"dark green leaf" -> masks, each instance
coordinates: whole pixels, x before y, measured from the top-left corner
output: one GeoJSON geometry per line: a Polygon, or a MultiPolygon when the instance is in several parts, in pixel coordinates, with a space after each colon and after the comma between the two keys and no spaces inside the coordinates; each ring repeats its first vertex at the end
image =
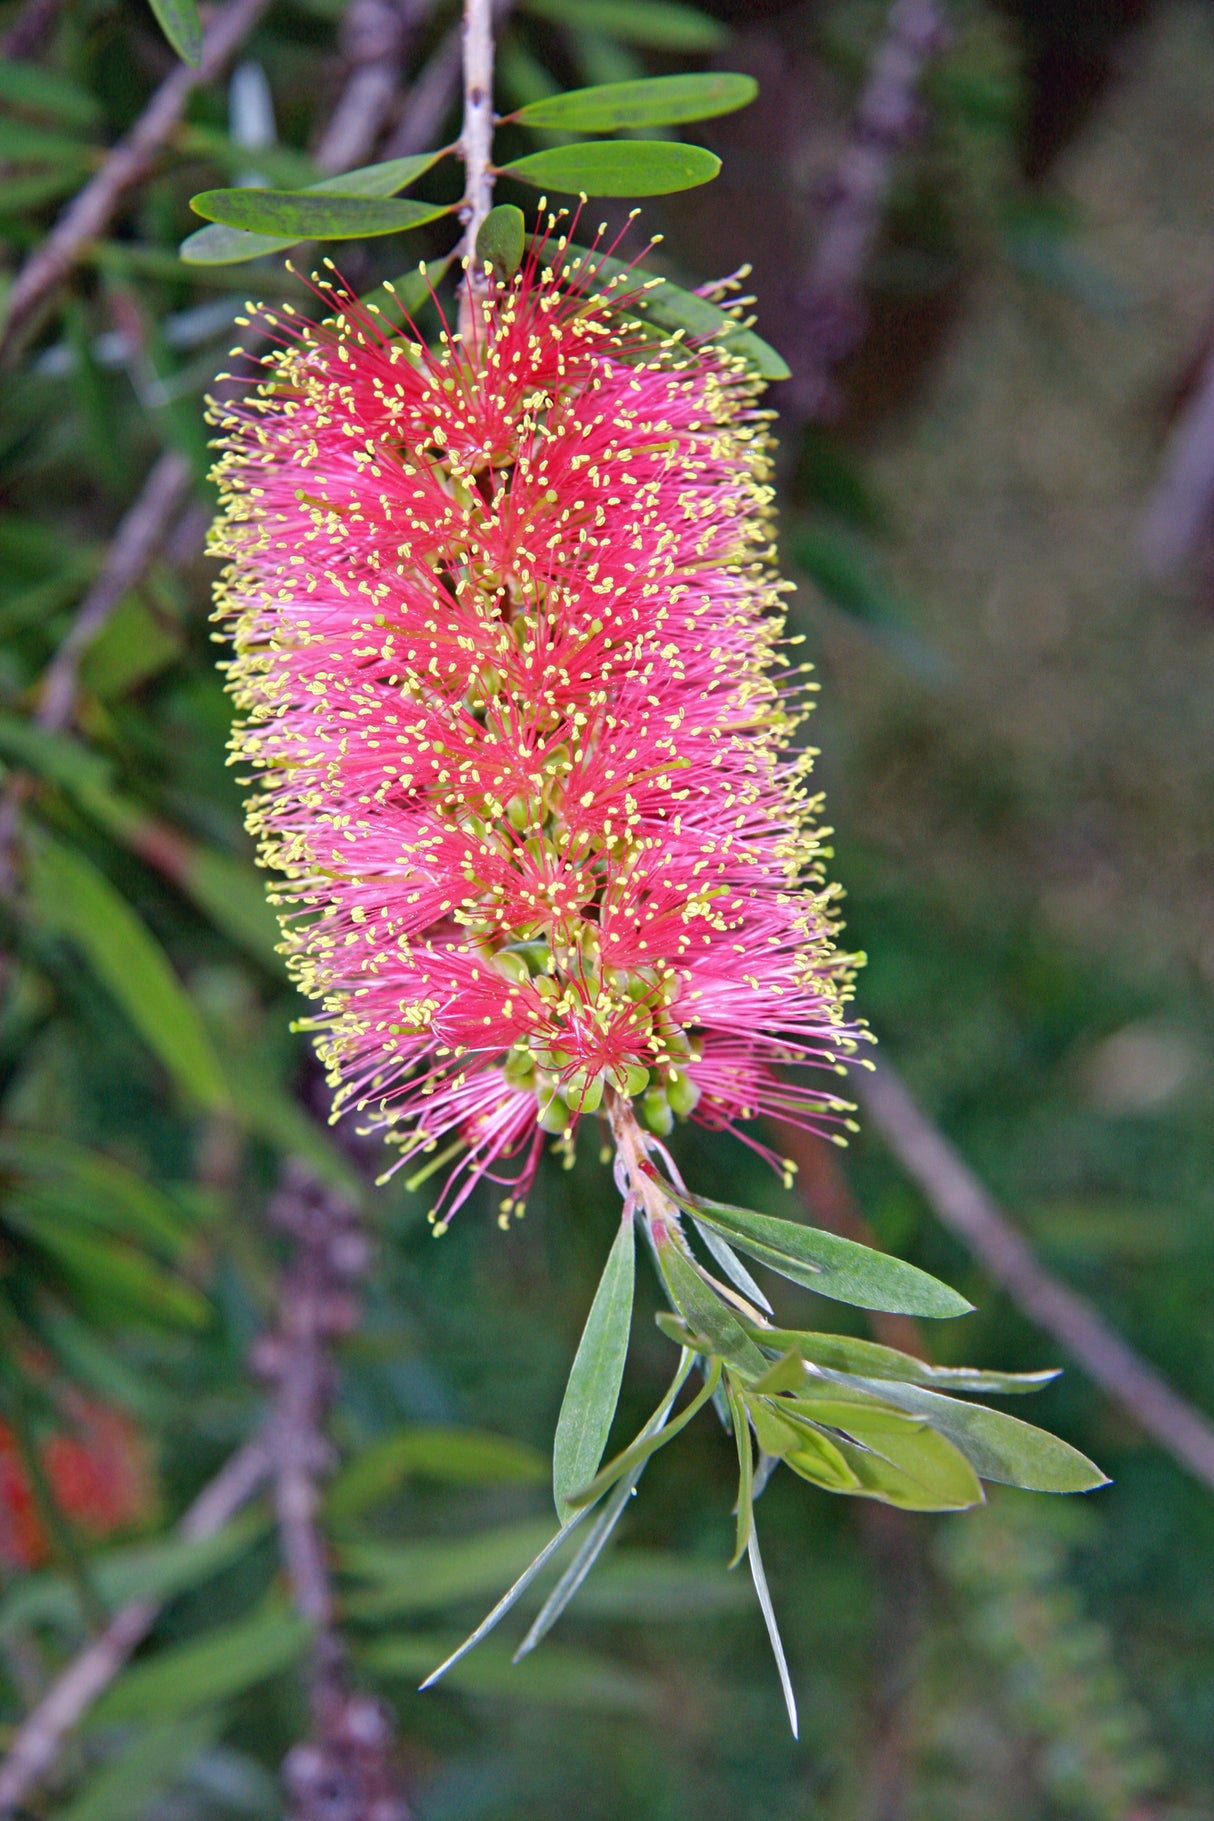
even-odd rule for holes
{"type": "MultiPolygon", "coordinates": [[[[378,236],[412,229],[453,212],[455,204],[436,204],[353,194],[336,195],[248,188],[206,191],[191,198],[191,208],[205,219],[292,245],[302,239],[335,240],[378,236]]],[[[188,261],[198,258],[198,250],[189,240],[182,246],[182,257],[188,261]]],[[[263,246],[258,252],[275,250],[263,246]]],[[[217,263],[213,256],[206,263],[217,263]]]]}
{"type": "Polygon", "coordinates": [[[696,1267],[678,1245],[671,1241],[659,1247],[659,1264],[672,1301],[689,1326],[713,1354],[751,1377],[760,1377],[766,1368],[767,1362],[736,1316],[705,1281],[696,1267]]]}
{"type": "Polygon", "coordinates": [[[618,1548],[579,1592],[578,1619],[646,1621],[704,1619],[737,1610],[746,1601],[737,1579],[727,1576],[716,1561],[702,1560],[685,1553],[629,1546],[618,1548]]]}
{"type": "Polygon", "coordinates": [[[553,1487],[558,1514],[563,1521],[569,1514],[568,1494],[589,1482],[600,1464],[616,1408],[628,1349],[635,1278],[633,1222],[630,1217],[621,1223],[589,1312],[571,1370],[556,1429],[553,1457],[553,1487]]]}
{"type": "Polygon", "coordinates": [[[226,1626],[183,1644],[157,1652],[126,1671],[102,1698],[92,1713],[93,1724],[178,1718],[228,1698],[290,1667],[306,1649],[312,1628],[298,1616],[274,1610],[226,1626]]]}
{"type": "Polygon", "coordinates": [[[1088,1491],[1109,1483],[1108,1477],[1080,1452],[1053,1435],[1008,1414],[968,1403],[904,1383],[831,1374],[839,1383],[855,1385],[924,1420],[955,1444],[983,1479],[1043,1492],[1071,1493],[1088,1491]]]}
{"type": "Polygon", "coordinates": [[[666,1185],[666,1191],[679,1205],[724,1234],[735,1246],[793,1281],[804,1284],[827,1297],[871,1309],[943,1318],[970,1312],[972,1305],[951,1288],[906,1262],[822,1230],[694,1196],[666,1185]]]}
{"type": "Polygon", "coordinates": [[[571,31],[587,32],[654,49],[693,52],[713,51],[724,41],[728,33],[719,22],[696,9],[670,0],[524,0],[524,11],[571,31]]]}
{"type": "MultiPolygon", "coordinates": [[[[656,1695],[651,1685],[636,1673],[588,1651],[555,1646],[515,1667],[507,1645],[490,1644],[466,1661],[460,1661],[450,1678],[454,1685],[474,1694],[547,1704],[557,1707],[619,1713],[647,1712],[656,1695]]],[[[378,1642],[359,1654],[369,1667],[381,1675],[414,1677],[422,1673],[436,1655],[451,1648],[452,1638],[439,1634],[415,1634],[378,1642]]]]}
{"type": "Polygon", "coordinates": [[[110,1321],[125,1314],[175,1326],[199,1328],[210,1324],[211,1307],[193,1286],[165,1271],[133,1247],[76,1230],[68,1230],[60,1219],[29,1198],[13,1193],[5,1202],[5,1222],[29,1235],[53,1258],[72,1281],[75,1296],[87,1302],[99,1319],[110,1321]]]}
{"type": "Polygon", "coordinates": [[[223,1728],[223,1716],[208,1712],[180,1720],[156,1722],[138,1732],[96,1771],[66,1806],[57,1808],[58,1821],[137,1821],[177,1783],[196,1758],[216,1741],[223,1728]]]}
{"type": "MultiPolygon", "coordinates": [[[[219,265],[238,263],[290,248],[306,237],[298,234],[256,234],[217,223],[188,236],[180,248],[181,259],[188,264],[219,265]]],[[[407,187],[445,155],[445,151],[436,151],[364,167],[319,181],[299,193],[310,196],[331,194],[368,197],[392,197],[407,187]]]]}
{"type": "Polygon", "coordinates": [[[572,283],[608,292],[626,312],[666,330],[681,331],[698,340],[712,340],[750,365],[762,377],[771,381],[790,378],[790,369],[779,354],[750,330],[740,327],[736,319],[701,297],[660,278],[602,254],[571,244],[567,250],[563,273],[572,283]]]}
{"type": "Polygon", "coordinates": [[[478,231],[476,241],[476,258],[479,265],[488,264],[499,281],[510,280],[518,270],[523,258],[526,233],[525,219],[522,211],[513,205],[500,205],[491,210],[478,231]]]}
{"type": "Polygon", "coordinates": [[[620,129],[678,124],[729,113],[750,104],[758,94],[758,85],[752,76],[723,72],[707,72],[604,84],[558,94],[535,101],[517,111],[511,119],[528,127],[609,133],[620,129]]]}
{"type": "Polygon", "coordinates": [[[402,313],[411,318],[416,317],[441,282],[454,260],[454,253],[436,261],[424,262],[416,269],[393,281],[387,281],[362,297],[360,301],[370,310],[382,313],[393,322],[402,313]]]}
{"type": "Polygon", "coordinates": [[[196,68],[200,63],[202,48],[202,28],[195,0],[149,0],[149,4],[170,46],[187,65],[196,68]]]}
{"type": "Polygon", "coordinates": [[[0,159],[19,163],[68,164],[78,171],[98,161],[98,147],[86,141],[30,124],[11,115],[0,117],[0,159]]]}
{"type": "Polygon", "coordinates": [[[77,852],[41,837],[32,851],[30,880],[36,914],[44,926],[73,940],[144,1039],[174,1077],[185,1094],[206,1107],[227,1109],[231,1103],[220,1064],[202,1021],[157,942],[105,876],[77,852]]]}
{"type": "Polygon", "coordinates": [[[538,1451],[512,1439],[487,1432],[454,1426],[412,1426],[377,1440],[350,1462],[333,1483],[325,1503],[331,1518],[350,1517],[391,1493],[407,1478],[415,1476],[444,1483],[484,1485],[533,1483],[547,1476],[547,1463],[538,1451]]]}
{"type": "Polygon", "coordinates": [[[630,197],[663,194],[685,190],[711,181],[719,172],[721,160],[703,148],[670,141],[627,140],[588,142],[547,148],[515,160],[500,168],[500,173],[541,189],[600,197],[630,197]]]}
{"type": "Polygon", "coordinates": [[[0,1169],[40,1180],[49,1185],[50,1198],[66,1210],[117,1235],[155,1244],[172,1255],[180,1253],[189,1236],[190,1224],[182,1209],[158,1188],[107,1155],[75,1146],[70,1140],[11,1130],[0,1136],[0,1169]]]}
{"type": "Polygon", "coordinates": [[[1030,1373],[1013,1373],[934,1365],[877,1343],[839,1334],[756,1328],[748,1325],[748,1331],[760,1345],[784,1351],[792,1347],[804,1360],[840,1371],[917,1384],[938,1390],[990,1394],[1022,1394],[1039,1390],[1059,1376],[1059,1368],[1030,1373]]]}

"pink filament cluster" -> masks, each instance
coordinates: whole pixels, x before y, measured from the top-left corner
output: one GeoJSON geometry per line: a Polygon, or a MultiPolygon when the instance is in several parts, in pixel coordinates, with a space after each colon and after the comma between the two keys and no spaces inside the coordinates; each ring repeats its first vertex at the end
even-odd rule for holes
{"type": "Polygon", "coordinates": [[[803,754],[790,745],[802,708],[787,670],[771,539],[768,418],[746,365],[719,349],[646,339],[615,303],[562,270],[563,244],[533,250],[516,280],[497,287],[475,348],[445,332],[434,350],[347,300],[327,327],[292,322],[256,393],[221,416],[223,506],[212,547],[229,560],[218,602],[235,647],[229,678],[241,715],[234,748],[259,782],[249,813],[265,862],[277,870],[286,948],[298,984],[323,1007],[314,1021],[340,1108],[353,1104],[430,1171],[455,1157],[446,1218],[483,1174],[523,1192],[547,1132],[570,1132],[611,1093],[630,1096],[655,1133],[683,1115],[720,1128],[768,1111],[813,1126],[842,1119],[847,1106],[832,1093],[774,1072],[783,1065],[838,1066],[855,1037],[844,1016],[853,959],[839,954],[803,754]]]}

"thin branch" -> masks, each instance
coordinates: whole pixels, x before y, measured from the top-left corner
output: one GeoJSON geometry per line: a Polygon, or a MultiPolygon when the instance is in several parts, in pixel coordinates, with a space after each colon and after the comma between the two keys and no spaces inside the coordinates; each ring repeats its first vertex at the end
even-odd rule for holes
{"type": "Polygon", "coordinates": [[[1139,1425],[1194,1476],[1214,1490],[1214,1423],[1186,1401],[1105,1322],[1089,1303],[1051,1275],[967,1165],[923,1113],[890,1065],[883,1063],[855,1083],[868,1116],[943,1223],[966,1244],[1029,1319],[1051,1334],[1139,1425]]]}
{"type": "Polygon", "coordinates": [[[945,41],[944,27],[936,0],[894,0],[883,36],[874,55],[847,146],[840,159],[806,278],[795,299],[795,333],[801,344],[793,349],[793,375],[788,388],[794,408],[807,418],[830,417],[840,402],[833,378],[834,370],[859,341],[868,317],[862,294],[865,272],[880,229],[882,210],[892,179],[894,160],[916,132],[920,117],[916,94],[926,61],[945,41]]]}
{"type": "MultiPolygon", "coordinates": [[[[162,1603],[152,1600],[134,1600],[119,1610],[101,1634],[88,1644],[71,1662],[16,1731],[10,1750],[0,1767],[0,1821],[5,1821],[22,1807],[53,1764],[64,1739],[118,1673],[154,1624],[162,1603]]],[[[221,1530],[256,1493],[267,1476],[270,1459],[265,1443],[257,1437],[233,1455],[183,1516],[177,1532],[184,1540],[200,1540],[221,1530]]]]}
{"type": "Polygon", "coordinates": [[[494,24],[492,0],[464,0],[463,29],[464,117],[459,150],[465,166],[465,191],[461,217],[465,230],[462,248],[467,267],[460,303],[461,330],[465,337],[476,336],[486,287],[485,273],[477,270],[475,251],[477,234],[491,207],[494,180],[491,163],[494,116],[493,106],[494,24]]]}
{"type": "Polygon", "coordinates": [[[276,1508],[282,1552],[295,1606],[313,1627],[312,1736],[289,1752],[283,1771],[293,1806],[293,1821],[333,1821],[334,1815],[362,1821],[409,1821],[392,1764],[392,1725],[378,1702],[350,1686],[345,1650],[336,1627],[336,1608],[321,1529],[319,1479],[333,1468],[333,1452],[323,1431],[333,1396],[332,1344],[356,1328],[361,1310],[354,1286],[366,1273],[371,1254],[353,1205],[317,1183],[300,1163],[291,1163],[269,1210],[270,1221],[289,1236],[293,1253],[283,1277],[277,1326],[255,1349],[255,1365],[276,1387],[266,1434],[272,1453],[276,1508]]]}
{"type": "Polygon", "coordinates": [[[35,53],[53,26],[62,7],[63,0],[26,0],[26,4],[6,32],[0,36],[0,58],[12,60],[29,58],[35,53]]]}
{"type": "Polygon", "coordinates": [[[182,118],[192,92],[218,74],[265,11],[270,0],[229,0],[213,17],[204,35],[201,57],[197,69],[179,63],[157,89],[133,128],[108,154],[102,166],[68,206],[49,235],[26,260],[9,292],[0,344],[0,358],[10,351],[26,322],[69,273],[87,245],[104,234],[127,192],[151,174],[159,157],[182,118]]]}
{"type": "Polygon", "coordinates": [[[459,90],[461,78],[461,40],[459,27],[453,25],[442,38],[428,61],[410,86],[398,123],[383,149],[384,159],[406,157],[427,149],[439,138],[444,121],[459,90]]]}
{"type": "Polygon", "coordinates": [[[333,174],[362,165],[370,157],[396,97],[408,42],[431,10],[431,0],[406,0],[398,7],[389,0],[352,0],[341,25],[341,47],[350,73],[315,151],[315,163],[324,174],[333,174]]]}
{"type": "Polygon", "coordinates": [[[1145,514],[1139,538],[1140,557],[1146,573],[1159,581],[1168,578],[1182,566],[1214,521],[1214,347],[1203,368],[1196,392],[1190,399],[1169,441],[1160,477],[1145,514]]]}

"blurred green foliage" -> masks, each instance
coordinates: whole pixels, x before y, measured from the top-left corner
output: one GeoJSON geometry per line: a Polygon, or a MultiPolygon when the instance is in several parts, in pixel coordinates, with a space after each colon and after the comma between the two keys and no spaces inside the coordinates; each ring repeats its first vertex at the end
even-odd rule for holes
{"type": "MultiPolygon", "coordinates": [[[[257,1418],[245,1354],[270,1309],[279,1256],[260,1214],[287,1154],[361,1198],[380,1247],[364,1327],[344,1351],[328,1518],[358,1672],[391,1700],[422,1821],[807,1816],[826,1821],[1196,1820],[1214,1811],[1214,1503],[1070,1370],[1033,1415],[1100,1460],[1116,1483],[1075,1511],[1001,1494],[985,1512],[946,1521],[852,1509],[777,1477],[761,1504],[765,1552],[805,1721],[801,1746],[787,1739],[760,1621],[720,1565],[731,1549],[730,1439],[705,1415],[654,1466],[622,1541],[544,1647],[517,1669],[494,1639],[424,1698],[413,1688],[551,1530],[546,1461],[568,1368],[618,1218],[614,1192],[588,1141],[569,1173],[553,1159],[521,1225],[505,1237],[476,1204],[435,1245],[416,1196],[364,1186],[379,1160],[329,1129],[243,834],[195,519],[187,516],[85,655],[76,731],[53,737],[30,724],[40,679],[152,461],[176,449],[202,474],[201,404],[248,295],[308,299],[283,263],[193,269],[177,257],[192,194],[256,170],[271,182],[307,183],[318,124],[339,87],[337,0],[277,0],[244,48],[270,78],[279,142],[254,154],[232,141],[224,83],[200,88],[166,155],[58,296],[0,400],[0,762],[33,783],[20,808],[17,890],[0,910],[0,1312],[7,1354],[130,1414],[152,1448],[158,1491],[140,1533],[97,1545],[79,1536],[0,1594],[0,1726],[9,1727],[88,1632],[78,1569],[104,1607],[143,1592],[168,1600],[152,1638],[66,1753],[42,1811],[73,1821],[278,1814],[277,1765],[302,1724],[301,1627],[286,1608],[269,1516],[257,1509],[203,1545],[175,1542],[171,1522],[257,1418]]],[[[1119,43],[1120,9],[963,4],[925,88],[923,134],[900,162],[869,284],[870,333],[842,376],[847,408],[836,427],[787,430],[783,493],[795,617],[823,673],[816,727],[853,942],[869,952],[860,1005],[934,1112],[1058,1271],[1087,1294],[1199,1405],[1214,1402],[1209,699],[1214,637],[1204,594],[1153,595],[1131,573],[1132,520],[1153,476],[1168,389],[1200,338],[1214,248],[1214,40],[1206,14],[1160,3],[1119,43]]],[[[796,325],[793,286],[884,10],[865,1],[711,8],[619,0],[527,0],[503,33],[504,104],[718,56],[762,81],[761,107],[703,132],[726,166],[712,193],[645,212],[669,231],[662,268],[691,285],[754,258],[763,334],[778,348],[796,325]]],[[[145,102],[168,56],[138,0],[68,0],[35,60],[0,64],[0,222],[8,277],[145,102]]],[[[979,1313],[932,1336],[941,1356],[1025,1371],[1065,1362],[945,1237],[870,1134],[845,1160],[847,1181],[885,1244],[966,1291],[979,1313]]],[[[786,1193],[741,1146],[685,1128],[677,1155],[720,1198],[788,1215],[786,1193]]],[[[669,1376],[653,1285],[643,1280],[618,1435],[643,1422],[669,1376]]],[[[441,226],[351,249],[344,269],[362,292],[450,243],[441,226]]],[[[807,1322],[799,1292],[765,1277],[783,1324],[807,1322]]],[[[421,67],[451,18],[439,6],[410,52],[421,67]]],[[[817,1304],[812,1320],[866,1333],[853,1311],[817,1304]]],[[[560,141],[509,128],[503,158],[560,141]]],[[[418,186],[437,207],[455,196],[442,165],[418,186]]],[[[64,1419],[38,1403],[38,1434],[64,1419]]]]}

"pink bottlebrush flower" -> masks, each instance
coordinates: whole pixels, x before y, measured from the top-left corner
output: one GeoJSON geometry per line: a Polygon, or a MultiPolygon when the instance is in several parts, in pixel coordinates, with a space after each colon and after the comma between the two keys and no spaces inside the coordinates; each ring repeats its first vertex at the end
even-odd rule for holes
{"type": "Polygon", "coordinates": [[[854,960],[836,950],[832,889],[823,883],[808,756],[790,745],[805,703],[787,668],[772,547],[768,421],[753,374],[719,347],[644,340],[612,302],[570,283],[542,241],[512,283],[496,287],[476,349],[445,333],[436,351],[341,298],[338,320],[320,328],[294,319],[258,390],[221,416],[223,509],[211,547],[228,560],[218,608],[235,645],[228,678],[241,714],[234,750],[257,777],[249,818],[265,862],[284,876],[277,893],[294,978],[323,1008],[314,1021],[340,1109],[353,1105],[431,1169],[461,1155],[444,1192],[450,1215],[484,1174],[525,1193],[547,1132],[571,1130],[611,1092],[632,1097],[649,1129],[664,1134],[677,1114],[725,1128],[767,1111],[817,1128],[843,1120],[847,1103],[783,1069],[837,1066],[856,1038],[844,1012],[854,960]]]}

